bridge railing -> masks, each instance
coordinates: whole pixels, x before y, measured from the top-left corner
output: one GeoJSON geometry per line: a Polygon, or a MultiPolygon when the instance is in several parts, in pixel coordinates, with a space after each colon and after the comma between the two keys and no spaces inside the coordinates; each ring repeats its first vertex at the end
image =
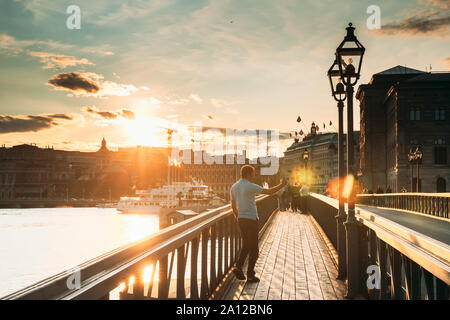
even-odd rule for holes
{"type": "MultiPolygon", "coordinates": [[[[359,293],[369,299],[440,299],[449,300],[450,272],[450,246],[409,229],[380,216],[356,206],[356,217],[358,221],[358,265],[359,293]]],[[[336,222],[335,217],[338,211],[338,201],[325,196],[311,193],[307,199],[308,210],[318,222],[332,243],[336,246],[336,222]]]]}
{"type": "MultiPolygon", "coordinates": [[[[216,289],[221,280],[234,264],[242,243],[230,204],[216,209],[210,210],[195,217],[164,229],[143,239],[112,251],[86,262],[71,270],[63,272],[2,298],[7,299],[109,299],[114,297],[122,299],[207,299],[216,289]]],[[[260,218],[259,223],[260,231],[266,227],[268,221],[278,209],[277,197],[271,196],[261,196],[256,199],[260,218]]]]}
{"type": "Polygon", "coordinates": [[[450,193],[390,193],[388,194],[361,194],[357,195],[357,201],[362,204],[381,207],[393,208],[412,211],[444,218],[450,218],[449,214],[450,202],[450,193]]]}

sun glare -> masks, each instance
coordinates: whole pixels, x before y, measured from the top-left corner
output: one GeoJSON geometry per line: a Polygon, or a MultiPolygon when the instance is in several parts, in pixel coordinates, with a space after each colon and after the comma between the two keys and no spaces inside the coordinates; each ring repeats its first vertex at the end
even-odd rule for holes
{"type": "Polygon", "coordinates": [[[164,141],[161,141],[160,133],[160,129],[153,120],[147,117],[137,117],[132,120],[125,120],[125,127],[127,131],[128,137],[128,145],[153,146],[159,146],[164,145],[164,141]]]}

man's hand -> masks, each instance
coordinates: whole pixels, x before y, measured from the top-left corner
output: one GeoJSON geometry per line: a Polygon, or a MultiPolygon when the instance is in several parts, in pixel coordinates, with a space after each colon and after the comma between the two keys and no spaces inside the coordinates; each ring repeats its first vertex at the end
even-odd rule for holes
{"type": "Polygon", "coordinates": [[[280,184],[274,187],[267,189],[265,189],[260,193],[265,194],[269,194],[269,195],[277,193],[280,190],[286,185],[286,181],[284,178],[280,180],[280,184]]]}
{"type": "Polygon", "coordinates": [[[238,210],[236,204],[237,203],[233,200],[231,200],[231,206],[233,213],[234,216],[237,221],[238,219],[238,210]]]}

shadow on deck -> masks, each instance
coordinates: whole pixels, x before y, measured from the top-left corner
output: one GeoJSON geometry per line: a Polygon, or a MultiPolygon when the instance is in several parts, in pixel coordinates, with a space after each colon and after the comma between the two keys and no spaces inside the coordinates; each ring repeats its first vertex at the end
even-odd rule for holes
{"type": "Polygon", "coordinates": [[[328,300],[344,299],[346,288],[344,282],[337,280],[337,267],[333,250],[328,240],[317,226],[312,216],[286,211],[277,213],[259,241],[260,253],[256,266],[256,273],[262,280],[258,283],[248,283],[236,279],[232,273],[228,273],[226,277],[214,295],[213,299],[228,300],[328,300]]]}

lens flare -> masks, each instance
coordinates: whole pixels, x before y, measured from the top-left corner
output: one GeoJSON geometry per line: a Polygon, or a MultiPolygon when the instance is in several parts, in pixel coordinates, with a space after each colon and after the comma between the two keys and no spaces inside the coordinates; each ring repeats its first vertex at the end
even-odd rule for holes
{"type": "Polygon", "coordinates": [[[345,198],[349,198],[352,192],[354,184],[354,180],[355,180],[353,175],[348,175],[346,178],[344,185],[343,192],[344,199],[345,198]]]}

